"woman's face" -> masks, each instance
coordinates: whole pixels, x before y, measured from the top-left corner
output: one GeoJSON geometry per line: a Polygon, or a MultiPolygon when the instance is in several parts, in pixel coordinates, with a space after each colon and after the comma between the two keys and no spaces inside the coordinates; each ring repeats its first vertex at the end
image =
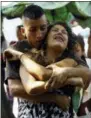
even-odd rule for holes
{"type": "Polygon", "coordinates": [[[56,25],[52,27],[48,34],[47,39],[47,45],[50,49],[51,46],[51,48],[55,48],[59,50],[63,51],[67,48],[68,40],[68,34],[65,28],[61,25],[56,25]]]}

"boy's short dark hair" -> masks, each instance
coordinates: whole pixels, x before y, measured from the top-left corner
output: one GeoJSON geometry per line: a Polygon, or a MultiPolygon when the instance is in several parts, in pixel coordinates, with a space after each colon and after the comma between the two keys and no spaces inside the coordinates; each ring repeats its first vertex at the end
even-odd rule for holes
{"type": "Polygon", "coordinates": [[[31,5],[27,7],[26,7],[24,11],[22,16],[25,17],[29,18],[30,19],[37,19],[41,17],[44,13],[44,10],[39,6],[35,5],[31,5]]]}

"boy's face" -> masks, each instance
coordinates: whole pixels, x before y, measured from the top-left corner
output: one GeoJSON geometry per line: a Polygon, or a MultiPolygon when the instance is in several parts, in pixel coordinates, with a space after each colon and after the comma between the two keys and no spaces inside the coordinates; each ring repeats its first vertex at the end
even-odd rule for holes
{"type": "Polygon", "coordinates": [[[45,35],[47,31],[47,20],[45,16],[46,15],[42,15],[39,19],[35,20],[27,18],[25,18],[23,19],[24,23],[24,27],[23,32],[24,32],[26,37],[28,41],[31,45],[33,47],[37,48],[41,45],[43,40],[44,40],[45,35]]]}

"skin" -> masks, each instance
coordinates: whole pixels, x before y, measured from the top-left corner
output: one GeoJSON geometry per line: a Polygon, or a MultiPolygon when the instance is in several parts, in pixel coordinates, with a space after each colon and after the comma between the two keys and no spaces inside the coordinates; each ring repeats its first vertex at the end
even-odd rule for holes
{"type": "Polygon", "coordinates": [[[77,43],[74,48],[74,51],[77,56],[80,57],[86,53],[82,50],[82,49],[81,45],[78,43],[77,43]]]}
{"type": "Polygon", "coordinates": [[[52,102],[56,103],[61,109],[66,110],[67,108],[68,105],[69,107],[69,102],[70,100],[66,97],[68,96],[61,96],[57,94],[50,94],[46,93],[39,95],[36,96],[27,94],[23,86],[24,85],[22,85],[20,80],[10,80],[9,78],[9,82],[8,82],[11,89],[10,90],[10,91],[13,96],[21,98],[26,99],[33,102],[34,103],[38,103],[43,102],[47,103],[52,102]],[[63,102],[63,98],[64,100],[66,102],[63,102]]]}
{"type": "MultiPolygon", "coordinates": [[[[62,52],[66,49],[68,42],[68,34],[66,30],[63,26],[59,25],[54,25],[56,26],[52,27],[48,34],[47,41],[47,47],[48,51],[50,50],[48,48],[52,49],[50,48],[57,50],[56,53],[58,51],[59,54],[59,51],[62,52]]],[[[53,52],[54,52],[54,51],[53,50],[53,52]]]]}
{"type": "Polygon", "coordinates": [[[68,43],[68,35],[66,30],[63,26],[59,25],[56,25],[52,27],[48,34],[47,39],[47,48],[46,55],[50,62],[53,63],[54,63],[56,59],[59,55],[63,55],[62,54],[66,48],[68,43]]]}
{"type": "MultiPolygon", "coordinates": [[[[41,44],[44,39],[45,33],[46,35],[47,27],[47,21],[45,15],[41,16],[39,19],[35,20],[30,19],[26,18],[23,18],[23,22],[24,26],[21,30],[24,36],[26,36],[27,39],[29,43],[34,48],[39,48],[41,44]]],[[[9,77],[8,84],[9,84],[9,88],[11,92],[14,96],[16,96],[28,99],[29,101],[29,99],[35,101],[41,102],[42,101],[47,102],[51,102],[55,101],[53,102],[58,103],[58,105],[61,105],[62,103],[60,104],[60,101],[59,103],[60,97],[59,95],[59,100],[58,99],[57,97],[55,100],[55,95],[51,95],[45,94],[44,96],[44,94],[40,96],[34,97],[35,96],[30,96],[27,94],[25,94],[25,91],[21,85],[21,84],[17,79],[17,82],[16,82],[10,78],[9,77]]],[[[66,103],[68,103],[65,105],[63,105],[65,109],[66,109],[68,105],[66,105],[69,103],[69,99],[68,98],[64,98],[66,99],[65,102],[66,103]]]]}
{"type": "MultiPolygon", "coordinates": [[[[63,50],[67,47],[68,41],[68,39],[67,32],[64,27],[59,25],[55,25],[50,31],[48,36],[47,39],[47,53],[50,55],[52,55],[51,56],[53,60],[53,56],[55,61],[55,57],[56,56],[50,54],[53,54],[53,53],[57,55],[58,52],[65,51],[63,50]],[[50,53],[49,54],[51,47],[53,51],[50,53]],[[56,50],[56,54],[55,52],[56,50]]],[[[30,75],[31,80],[30,78],[31,83],[30,81],[31,84],[32,82],[32,85],[29,84],[29,86],[25,84],[28,83],[30,82],[28,80],[27,82],[28,79],[26,81],[23,79],[22,80],[24,86],[28,94],[29,92],[28,93],[30,86],[32,91],[31,90],[31,94],[34,89],[35,91],[37,90],[32,88],[36,88],[37,85],[37,88],[40,87],[39,90],[40,92],[42,89],[42,92],[46,92],[46,89],[45,91],[44,86],[45,82],[37,82],[39,81],[35,82],[36,80],[37,79],[33,78],[34,77],[30,75]]],[[[24,78],[28,75],[26,74],[25,73],[27,72],[24,72],[24,76],[23,73],[22,68],[23,68],[22,66],[20,70],[21,74],[20,72],[21,79],[22,78],[24,78]]],[[[34,68],[36,68],[33,63],[33,66],[31,65],[29,65],[31,63],[27,64],[30,66],[28,67],[32,67],[32,71],[34,66],[34,68]]],[[[27,61],[29,60],[25,59],[26,62],[29,62],[27,61]]],[[[41,75],[41,73],[37,74],[40,75],[41,75]]],[[[22,61],[23,63],[25,62],[23,61],[22,61]]],[[[60,81],[59,84],[60,86],[60,81]]],[[[39,72],[41,72],[40,70],[39,72]]],[[[26,77],[28,78],[28,77],[30,76],[26,77]]],[[[36,91],[35,93],[37,93],[36,91]]]]}
{"type": "Polygon", "coordinates": [[[38,48],[39,47],[44,39],[45,35],[47,31],[47,21],[45,15],[42,15],[39,19],[35,20],[34,20],[27,18],[23,18],[23,22],[24,26],[22,29],[22,33],[25,34],[27,41],[28,39],[29,45],[30,43],[33,48],[35,48],[33,47],[38,48]]]}
{"type": "MultiPolygon", "coordinates": [[[[59,47],[61,47],[64,45],[60,43],[54,43],[60,46],[55,46],[55,52],[59,51],[59,47]],[[57,47],[58,47],[58,48],[57,49],[57,47]]],[[[54,54],[54,59],[55,61],[55,56],[56,58],[55,54],[53,52],[52,55],[50,56],[53,56],[54,54]]],[[[63,41],[62,43],[63,43],[67,44],[67,40],[63,41]]],[[[66,35],[64,34],[62,37],[64,37],[66,35]]],[[[53,61],[52,59],[51,61],[51,57],[50,58],[51,62],[52,61],[53,61]]],[[[60,33],[58,29],[59,35],[60,33]]],[[[60,41],[56,40],[59,42],[62,42],[60,41]]],[[[50,49],[53,49],[53,45],[52,48],[50,49]]],[[[63,30],[62,27],[61,29],[63,30]]],[[[67,37],[65,38],[67,39],[67,37]]],[[[50,43],[49,42],[49,44],[50,44],[50,43]]],[[[64,48],[65,47],[63,47],[63,48],[64,48]]],[[[57,56],[58,56],[58,55],[57,54],[57,56]]]]}
{"type": "Polygon", "coordinates": [[[22,32],[21,30],[22,29],[17,27],[17,36],[18,40],[24,40],[25,38],[25,37],[22,32]]]}

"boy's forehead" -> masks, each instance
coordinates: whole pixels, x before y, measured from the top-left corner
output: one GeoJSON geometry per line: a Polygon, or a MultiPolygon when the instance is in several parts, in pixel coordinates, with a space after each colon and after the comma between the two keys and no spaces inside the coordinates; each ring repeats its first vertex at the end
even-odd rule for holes
{"type": "Polygon", "coordinates": [[[26,17],[23,18],[23,24],[26,25],[34,27],[36,26],[43,25],[47,25],[47,20],[44,14],[43,16],[42,16],[38,19],[30,19],[26,17]]]}

